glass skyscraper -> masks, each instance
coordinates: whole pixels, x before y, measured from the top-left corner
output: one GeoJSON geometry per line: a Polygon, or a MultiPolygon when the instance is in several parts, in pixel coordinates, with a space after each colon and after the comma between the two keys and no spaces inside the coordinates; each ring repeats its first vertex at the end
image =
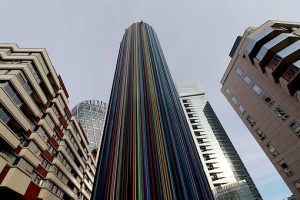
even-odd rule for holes
{"type": "Polygon", "coordinates": [[[194,81],[184,81],[176,84],[185,113],[187,119],[204,168],[211,188],[215,193],[216,200],[227,199],[225,198],[233,200],[238,199],[262,199],[255,185],[243,163],[235,149],[223,127],[217,117],[210,104],[205,97],[205,93],[198,82],[194,81]],[[248,186],[248,190],[244,188],[248,186]],[[245,198],[240,198],[242,196],[245,198]]]}
{"type": "Polygon", "coordinates": [[[97,100],[88,100],[81,102],[72,109],[72,113],[78,120],[81,124],[87,135],[89,142],[89,148],[92,152],[96,149],[98,149],[100,144],[101,144],[102,136],[107,108],[107,104],[97,100]]]}
{"type": "Polygon", "coordinates": [[[178,95],[157,37],[152,27],[142,22],[132,24],[126,31],[122,39],[112,88],[103,137],[94,184],[92,199],[182,199],[214,199],[202,167],[201,162],[182,108],[178,95]]]}

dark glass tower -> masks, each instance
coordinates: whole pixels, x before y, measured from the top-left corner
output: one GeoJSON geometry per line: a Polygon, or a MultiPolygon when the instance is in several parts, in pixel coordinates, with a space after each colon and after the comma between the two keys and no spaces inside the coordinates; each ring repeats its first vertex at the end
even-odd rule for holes
{"type": "Polygon", "coordinates": [[[174,84],[156,34],[150,26],[142,22],[133,24],[126,30],[121,43],[113,84],[101,148],[99,158],[92,198],[93,200],[106,199],[213,199],[209,186],[188,125],[174,84]]]}

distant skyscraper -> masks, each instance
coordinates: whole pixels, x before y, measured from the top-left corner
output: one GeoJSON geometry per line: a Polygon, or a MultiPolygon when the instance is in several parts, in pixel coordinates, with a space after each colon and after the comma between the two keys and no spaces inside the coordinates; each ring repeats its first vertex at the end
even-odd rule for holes
{"type": "Polygon", "coordinates": [[[81,124],[87,135],[89,142],[89,149],[93,152],[94,156],[95,151],[99,148],[99,146],[101,143],[106,114],[107,108],[107,104],[97,100],[88,100],[82,102],[77,105],[72,109],[72,113],[78,120],[81,124]]]}
{"type": "Polygon", "coordinates": [[[121,43],[111,94],[98,165],[92,197],[93,200],[106,199],[213,199],[213,197],[203,170],[199,156],[181,106],[179,98],[157,37],[153,29],[148,25],[142,22],[133,24],[126,30],[121,43]]]}
{"type": "MultiPolygon", "coordinates": [[[[248,28],[242,37],[238,37],[230,54],[232,59],[222,79],[222,92],[245,124],[280,174],[291,190],[296,198],[300,200],[300,92],[300,23],[294,23],[275,21],[269,21],[257,28],[248,28]]],[[[260,167],[258,163],[256,167],[260,167]]]]}
{"type": "Polygon", "coordinates": [[[186,81],[177,83],[177,87],[184,110],[200,156],[212,190],[220,192],[217,199],[225,199],[231,195],[231,200],[237,199],[241,199],[240,196],[247,196],[247,199],[262,199],[257,189],[243,163],[218,119],[211,106],[205,97],[205,93],[201,88],[198,82],[192,81],[186,81]],[[245,186],[248,185],[250,194],[246,194],[245,186]],[[242,183],[243,187],[242,188],[238,182],[243,180],[247,183],[242,183]],[[221,198],[225,196],[226,198],[221,198]]]}

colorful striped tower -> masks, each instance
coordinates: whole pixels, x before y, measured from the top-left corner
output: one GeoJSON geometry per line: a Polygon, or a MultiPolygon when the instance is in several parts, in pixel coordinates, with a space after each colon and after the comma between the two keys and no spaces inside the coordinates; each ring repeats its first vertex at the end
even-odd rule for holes
{"type": "Polygon", "coordinates": [[[157,37],[151,26],[142,22],[133,24],[126,30],[121,43],[112,89],[98,165],[92,197],[93,200],[108,199],[179,199],[195,199],[204,200],[213,198],[194,143],[178,95],[157,37]]]}

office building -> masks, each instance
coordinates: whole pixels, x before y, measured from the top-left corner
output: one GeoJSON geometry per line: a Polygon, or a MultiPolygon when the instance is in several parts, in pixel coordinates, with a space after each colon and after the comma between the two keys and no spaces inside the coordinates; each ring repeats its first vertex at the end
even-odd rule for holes
{"type": "Polygon", "coordinates": [[[176,84],[182,105],[199,154],[211,188],[215,193],[216,199],[225,199],[230,196],[230,200],[241,199],[240,196],[246,196],[248,197],[243,199],[262,199],[255,185],[243,163],[235,149],[223,127],[217,117],[210,104],[205,97],[205,93],[198,82],[194,81],[184,81],[176,84]],[[238,183],[242,181],[242,185],[238,183]],[[244,189],[248,186],[248,190],[244,189]]]}
{"type": "Polygon", "coordinates": [[[222,92],[241,119],[245,124],[277,170],[292,192],[296,199],[300,199],[300,92],[300,23],[285,22],[277,21],[269,21],[257,28],[251,27],[247,29],[242,37],[238,37],[230,54],[232,58],[221,81],[222,85],[222,92]]]}
{"type": "Polygon", "coordinates": [[[88,148],[88,140],[79,122],[71,114],[68,107],[68,94],[61,77],[55,70],[45,49],[23,49],[14,44],[0,44],[0,195],[1,199],[24,199],[28,200],[39,199],[51,200],[66,199],[90,199],[95,171],[95,162],[88,148]]]}
{"type": "Polygon", "coordinates": [[[105,120],[107,108],[107,104],[97,100],[89,100],[81,102],[72,109],[72,113],[77,119],[81,124],[84,130],[87,135],[89,143],[89,148],[92,153],[95,158],[97,154],[97,150],[98,150],[101,143],[103,131],[105,120]]]}
{"type": "Polygon", "coordinates": [[[213,199],[212,193],[210,189],[188,125],[174,84],[157,37],[152,27],[145,23],[133,23],[126,31],[121,43],[107,114],[107,119],[104,130],[103,139],[100,152],[92,197],[93,200],[104,199],[204,199],[213,199]]]}

